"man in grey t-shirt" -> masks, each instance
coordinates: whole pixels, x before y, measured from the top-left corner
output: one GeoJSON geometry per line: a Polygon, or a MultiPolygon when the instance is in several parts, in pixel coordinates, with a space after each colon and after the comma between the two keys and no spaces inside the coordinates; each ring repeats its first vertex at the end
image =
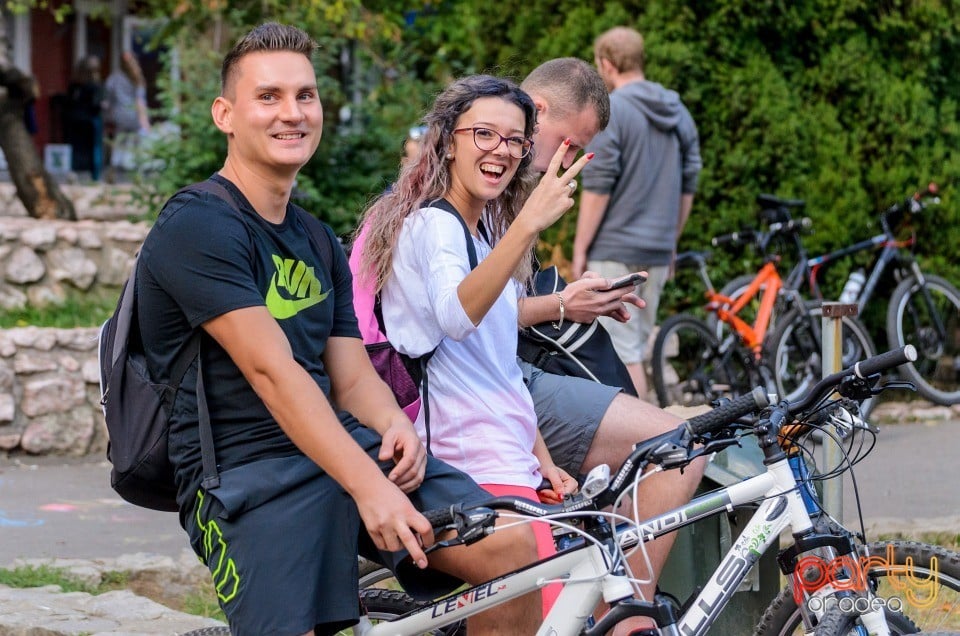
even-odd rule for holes
{"type": "Polygon", "coordinates": [[[642,34],[628,27],[616,27],[600,35],[594,43],[595,64],[610,93],[611,111],[610,123],[585,149],[597,155],[582,172],[583,188],[574,244],[573,273],[576,279],[588,268],[611,280],[635,271],[647,271],[648,279],[641,291],[646,307],[626,306],[631,315],[627,322],[601,318],[641,397],[647,396],[647,383],[643,365],[644,348],[655,323],[660,293],[670,273],[678,239],[689,216],[701,166],[698,136],[695,123],[677,93],[645,78],[642,34]]]}

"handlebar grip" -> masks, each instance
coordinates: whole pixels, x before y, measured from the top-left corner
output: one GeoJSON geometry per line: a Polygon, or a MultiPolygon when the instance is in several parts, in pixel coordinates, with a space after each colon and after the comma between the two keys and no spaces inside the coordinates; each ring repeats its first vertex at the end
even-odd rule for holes
{"type": "Polygon", "coordinates": [[[737,245],[754,242],[757,237],[756,231],[751,229],[744,230],[716,236],[711,239],[711,244],[715,247],[728,244],[733,245],[737,245]]]}
{"type": "Polygon", "coordinates": [[[770,234],[791,234],[800,232],[802,230],[809,229],[812,225],[812,220],[808,217],[803,217],[803,218],[794,220],[794,219],[787,221],[770,224],[770,234]]]}
{"type": "Polygon", "coordinates": [[[763,388],[758,386],[753,389],[749,394],[742,395],[708,412],[689,419],[686,424],[687,428],[695,435],[706,433],[731,423],[744,416],[769,405],[769,399],[763,388]]]}
{"type": "Polygon", "coordinates": [[[917,358],[917,353],[916,348],[911,343],[899,349],[888,351],[859,362],[854,365],[854,373],[861,378],[866,378],[870,376],[896,367],[906,363],[915,361],[917,358]]]}
{"type": "Polygon", "coordinates": [[[453,506],[446,508],[429,510],[422,512],[423,516],[428,520],[434,529],[440,528],[451,524],[454,522],[454,518],[453,506]]]}

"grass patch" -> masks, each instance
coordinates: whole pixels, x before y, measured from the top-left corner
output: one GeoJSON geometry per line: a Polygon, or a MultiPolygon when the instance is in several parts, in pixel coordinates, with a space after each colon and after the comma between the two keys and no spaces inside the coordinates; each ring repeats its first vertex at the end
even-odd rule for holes
{"type": "Polygon", "coordinates": [[[63,303],[38,307],[30,306],[17,310],[13,309],[0,312],[0,327],[5,329],[30,326],[52,328],[96,327],[103,323],[114,311],[119,295],[119,290],[104,290],[95,294],[70,293],[63,303]]]}
{"type": "Polygon", "coordinates": [[[185,596],[182,602],[181,611],[191,614],[203,617],[212,618],[226,623],[226,618],[217,600],[211,584],[209,588],[205,587],[185,596]]]}
{"type": "Polygon", "coordinates": [[[906,533],[901,532],[880,534],[877,540],[882,541],[909,540],[942,547],[952,551],[960,551],[960,533],[953,531],[927,531],[929,532],[906,533]]]}
{"type": "Polygon", "coordinates": [[[151,599],[179,611],[226,622],[224,615],[218,604],[212,582],[206,581],[184,595],[173,598],[156,589],[156,585],[145,585],[132,579],[127,571],[110,571],[102,573],[100,583],[93,585],[71,574],[68,570],[45,565],[33,566],[19,566],[14,569],[0,569],[0,584],[13,588],[30,588],[56,585],[64,592],[81,592],[93,595],[97,595],[112,591],[128,589],[137,594],[151,599]]]}
{"type": "Polygon", "coordinates": [[[21,566],[11,570],[0,570],[0,584],[15,588],[24,588],[41,587],[51,585],[59,586],[64,592],[83,592],[94,595],[118,589],[123,589],[126,579],[126,573],[114,572],[105,574],[100,584],[92,585],[72,575],[66,570],[45,565],[39,566],[21,566]]]}

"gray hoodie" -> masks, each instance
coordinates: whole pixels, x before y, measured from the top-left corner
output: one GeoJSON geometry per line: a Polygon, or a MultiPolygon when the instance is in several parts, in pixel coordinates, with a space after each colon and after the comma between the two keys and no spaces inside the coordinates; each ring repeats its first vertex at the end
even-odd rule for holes
{"type": "Polygon", "coordinates": [[[693,120],[677,93],[651,81],[639,81],[626,84],[610,93],[611,111],[610,123],[585,149],[597,155],[582,171],[583,188],[592,192],[611,195],[606,212],[588,254],[589,260],[607,260],[631,264],[668,265],[675,249],[681,194],[695,194],[701,163],[697,130],[693,120]]]}

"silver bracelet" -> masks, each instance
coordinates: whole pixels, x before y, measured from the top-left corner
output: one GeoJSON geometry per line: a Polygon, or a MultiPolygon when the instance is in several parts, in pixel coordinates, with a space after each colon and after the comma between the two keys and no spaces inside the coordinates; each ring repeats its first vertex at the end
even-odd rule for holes
{"type": "Polygon", "coordinates": [[[558,331],[562,329],[563,324],[565,315],[565,309],[564,298],[560,292],[554,292],[554,295],[558,298],[559,302],[559,321],[552,323],[554,328],[558,331]]]}

